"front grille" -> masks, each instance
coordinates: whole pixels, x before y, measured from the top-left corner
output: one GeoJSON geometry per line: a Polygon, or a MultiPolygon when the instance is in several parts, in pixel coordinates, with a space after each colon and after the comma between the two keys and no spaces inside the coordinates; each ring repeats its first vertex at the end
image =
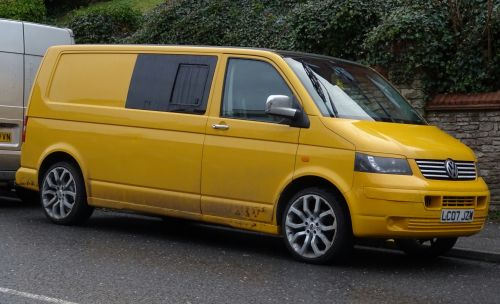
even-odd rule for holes
{"type": "Polygon", "coordinates": [[[469,207],[474,208],[475,206],[475,197],[471,196],[444,196],[442,200],[442,206],[445,207],[469,207]]]}
{"type": "MultiPolygon", "coordinates": [[[[422,174],[425,178],[432,179],[441,179],[450,180],[454,179],[448,175],[445,165],[446,160],[415,160],[422,174]]],[[[458,173],[457,180],[474,180],[477,176],[476,171],[476,167],[474,162],[464,161],[456,161],[455,163],[457,167],[458,173]]]]}

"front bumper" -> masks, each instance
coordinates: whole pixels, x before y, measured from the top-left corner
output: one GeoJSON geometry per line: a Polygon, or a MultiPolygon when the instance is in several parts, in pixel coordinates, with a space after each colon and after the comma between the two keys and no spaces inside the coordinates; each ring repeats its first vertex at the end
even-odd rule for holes
{"type": "Polygon", "coordinates": [[[487,217],[490,193],[482,178],[472,181],[446,181],[430,180],[417,176],[380,176],[380,174],[360,173],[355,173],[355,183],[352,191],[346,194],[350,209],[354,235],[358,237],[396,238],[456,237],[472,235],[481,231],[487,217]],[[441,210],[446,209],[474,209],[474,221],[467,223],[440,223],[441,210]]]}

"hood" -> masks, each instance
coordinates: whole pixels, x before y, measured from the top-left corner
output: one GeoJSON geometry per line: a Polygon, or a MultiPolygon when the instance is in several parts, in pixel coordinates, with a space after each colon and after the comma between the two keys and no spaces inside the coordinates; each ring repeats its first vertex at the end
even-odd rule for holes
{"type": "Polygon", "coordinates": [[[354,120],[322,117],[322,120],[326,127],[354,144],[357,151],[402,155],[411,159],[449,159],[467,161],[475,161],[476,159],[472,150],[461,142],[434,126],[405,124],[354,120]]]}

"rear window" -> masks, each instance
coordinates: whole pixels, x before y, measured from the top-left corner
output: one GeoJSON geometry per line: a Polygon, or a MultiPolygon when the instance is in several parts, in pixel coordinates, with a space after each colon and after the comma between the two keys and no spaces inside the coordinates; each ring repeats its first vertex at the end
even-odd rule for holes
{"type": "Polygon", "coordinates": [[[142,54],[138,56],[131,82],[126,103],[127,108],[146,110],[176,112],[182,112],[196,114],[201,114],[205,113],[212,80],[217,60],[215,56],[166,55],[160,54],[142,54]]]}

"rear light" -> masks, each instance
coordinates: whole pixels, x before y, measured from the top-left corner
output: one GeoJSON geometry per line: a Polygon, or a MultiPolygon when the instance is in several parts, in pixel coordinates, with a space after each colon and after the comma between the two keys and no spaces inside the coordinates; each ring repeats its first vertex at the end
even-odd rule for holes
{"type": "Polygon", "coordinates": [[[23,123],[22,138],[22,143],[24,143],[26,139],[26,130],[28,119],[27,115],[24,119],[23,123]]]}

